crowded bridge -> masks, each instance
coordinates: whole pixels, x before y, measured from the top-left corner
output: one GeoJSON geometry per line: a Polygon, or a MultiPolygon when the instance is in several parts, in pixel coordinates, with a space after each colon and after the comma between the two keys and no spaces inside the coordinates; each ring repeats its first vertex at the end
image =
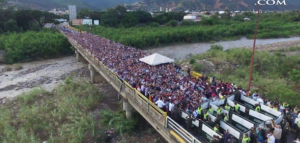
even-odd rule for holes
{"type": "MultiPolygon", "coordinates": [[[[120,79],[128,83],[148,99],[155,104],[171,118],[176,122],[186,128],[189,132],[193,132],[196,136],[203,133],[196,132],[192,129],[201,130],[205,130],[209,137],[202,135],[206,140],[212,141],[217,140],[244,141],[248,143],[253,140],[258,140],[262,142],[272,139],[274,129],[278,125],[282,125],[281,129],[287,126],[282,124],[283,115],[287,115],[290,108],[287,102],[281,103],[276,100],[272,101],[264,98],[256,92],[252,93],[241,88],[234,84],[203,75],[199,76],[193,76],[190,70],[185,71],[179,66],[169,63],[165,63],[153,66],[139,60],[150,55],[141,50],[115,42],[93,34],[79,31],[65,27],[61,27],[61,31],[63,31],[65,35],[74,40],[109,69],[112,72],[117,74],[120,79]],[[238,128],[232,127],[231,122],[235,121],[238,122],[243,121],[251,126],[246,126],[238,128]],[[265,128],[273,128],[273,130],[265,130],[265,128]],[[252,116],[254,120],[247,120],[252,116]],[[269,114],[267,117],[263,112],[269,114]],[[258,134],[255,138],[253,134],[258,134]],[[256,132],[257,129],[262,132],[256,132]],[[249,118],[243,118],[249,116],[249,118]]],[[[292,118],[287,121],[290,128],[294,124],[298,125],[298,109],[296,106],[291,113],[292,118]]],[[[282,139],[284,143],[285,138],[276,136],[276,139],[282,139]]]]}

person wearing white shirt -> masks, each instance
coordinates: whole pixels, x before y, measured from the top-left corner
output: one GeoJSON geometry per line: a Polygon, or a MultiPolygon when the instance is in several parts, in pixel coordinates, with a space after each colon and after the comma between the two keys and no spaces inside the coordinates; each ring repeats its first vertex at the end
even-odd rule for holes
{"type": "Polygon", "coordinates": [[[260,104],[261,105],[265,104],[264,103],[263,99],[259,97],[257,100],[260,104]]]}
{"type": "Polygon", "coordinates": [[[280,138],[281,140],[282,130],[280,125],[276,125],[274,121],[272,119],[271,124],[273,129],[274,127],[274,130],[272,134],[274,137],[276,141],[276,143],[279,142],[280,138]]]}
{"type": "Polygon", "coordinates": [[[300,143],[300,140],[298,136],[297,140],[292,141],[295,143],[300,143]]]}
{"type": "Polygon", "coordinates": [[[175,105],[172,100],[169,104],[169,111],[172,112],[175,106],[175,105]]]}
{"type": "Polygon", "coordinates": [[[267,137],[268,137],[267,143],[275,143],[275,137],[274,137],[272,132],[270,132],[267,137]]]}
{"type": "Polygon", "coordinates": [[[204,96],[202,96],[202,101],[205,102],[207,101],[207,98],[204,96]]]}
{"type": "Polygon", "coordinates": [[[161,97],[159,100],[154,103],[157,104],[158,107],[162,109],[165,104],[161,99],[161,97]]]}
{"type": "Polygon", "coordinates": [[[144,92],[145,92],[145,86],[143,84],[141,87],[141,91],[144,92]]]}
{"type": "Polygon", "coordinates": [[[193,116],[196,118],[198,115],[197,110],[194,110],[193,112],[193,116]]]}

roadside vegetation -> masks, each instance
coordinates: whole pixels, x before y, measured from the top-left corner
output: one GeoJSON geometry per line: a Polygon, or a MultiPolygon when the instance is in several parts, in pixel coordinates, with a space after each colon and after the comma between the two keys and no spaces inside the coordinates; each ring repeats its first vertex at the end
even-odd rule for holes
{"type": "Polygon", "coordinates": [[[11,33],[3,35],[0,36],[0,50],[5,50],[6,52],[4,56],[5,60],[5,62],[10,64],[14,63],[34,60],[39,59],[43,59],[52,58],[69,54],[72,52],[70,43],[67,40],[64,36],[57,32],[52,30],[45,29],[43,30],[38,32],[32,31],[30,31],[22,33],[11,33]]]}
{"type": "MultiPolygon", "coordinates": [[[[291,105],[300,105],[300,100],[299,102],[298,97],[300,90],[300,84],[299,86],[300,78],[300,57],[296,55],[297,56],[290,56],[288,57],[279,52],[275,52],[274,54],[264,51],[260,52],[256,51],[255,55],[253,72],[252,87],[252,92],[257,91],[267,98],[273,99],[277,98],[281,102],[287,101],[291,105]]],[[[247,89],[249,76],[251,58],[252,54],[252,50],[246,49],[234,49],[223,51],[222,46],[214,45],[207,53],[193,56],[189,62],[196,71],[200,72],[209,70],[207,66],[203,64],[203,60],[208,61],[213,63],[213,67],[217,70],[213,73],[205,73],[211,76],[215,76],[217,79],[222,80],[226,82],[230,82],[242,87],[242,88],[247,89]]]]}

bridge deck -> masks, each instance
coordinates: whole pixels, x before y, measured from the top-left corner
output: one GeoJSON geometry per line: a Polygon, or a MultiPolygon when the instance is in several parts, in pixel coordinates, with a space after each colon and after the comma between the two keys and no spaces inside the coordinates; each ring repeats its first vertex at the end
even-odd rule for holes
{"type": "Polygon", "coordinates": [[[160,133],[168,142],[183,142],[183,139],[174,132],[167,128],[166,127],[166,123],[167,113],[163,111],[150,101],[143,95],[140,92],[133,88],[126,81],[120,80],[120,79],[116,74],[112,72],[96,58],[92,56],[93,55],[86,50],[74,40],[68,37],[61,31],[60,32],[68,38],[68,40],[71,44],[82,56],[86,61],[90,64],[118,91],[119,91],[122,96],[128,100],[128,101],[132,106],[137,111],[160,133]]]}

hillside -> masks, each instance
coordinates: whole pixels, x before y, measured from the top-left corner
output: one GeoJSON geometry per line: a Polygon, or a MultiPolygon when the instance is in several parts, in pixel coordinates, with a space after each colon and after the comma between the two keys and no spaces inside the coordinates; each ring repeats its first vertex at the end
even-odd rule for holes
{"type": "MultiPolygon", "coordinates": [[[[223,10],[227,8],[228,8],[232,10],[248,10],[257,9],[257,7],[255,4],[256,0],[145,0],[145,2],[149,5],[153,6],[154,5],[171,7],[175,7],[178,9],[184,9],[197,10],[199,9],[204,10],[202,9],[209,10],[223,10]]],[[[286,0],[285,1],[287,5],[286,6],[282,5],[275,5],[277,4],[270,6],[262,6],[261,8],[264,10],[290,10],[299,9],[300,7],[300,2],[297,0],[286,0]]],[[[280,0],[279,0],[281,2],[285,0],[280,0]]],[[[262,3],[266,3],[264,2],[262,1],[262,3]]]]}
{"type": "MultiPolygon", "coordinates": [[[[19,2],[23,4],[30,5],[31,8],[36,7],[43,8],[41,9],[48,10],[52,8],[67,8],[68,5],[76,5],[79,9],[82,8],[87,8],[95,10],[102,10],[108,8],[113,7],[119,4],[130,3],[137,1],[135,0],[19,0],[19,2]]],[[[12,1],[17,1],[15,0],[9,0],[12,1]]]]}
{"type": "MultiPolygon", "coordinates": [[[[144,0],[147,4],[149,9],[155,8],[164,7],[174,8],[178,10],[187,10],[185,9],[194,10],[223,10],[227,8],[234,10],[250,10],[257,9],[257,6],[254,4],[256,0],[144,0]]],[[[23,8],[39,9],[48,10],[52,8],[67,8],[67,6],[71,4],[75,5],[79,8],[87,8],[95,10],[102,10],[108,8],[113,7],[119,4],[132,3],[138,1],[143,1],[141,0],[18,0],[22,4],[18,4],[18,7],[23,8]]],[[[281,5],[261,6],[262,10],[289,10],[300,9],[300,4],[299,0],[286,0],[286,6],[281,5]]],[[[6,0],[9,1],[17,1],[15,0],[6,0]]],[[[280,2],[285,1],[283,0],[279,0],[280,2]]]]}

